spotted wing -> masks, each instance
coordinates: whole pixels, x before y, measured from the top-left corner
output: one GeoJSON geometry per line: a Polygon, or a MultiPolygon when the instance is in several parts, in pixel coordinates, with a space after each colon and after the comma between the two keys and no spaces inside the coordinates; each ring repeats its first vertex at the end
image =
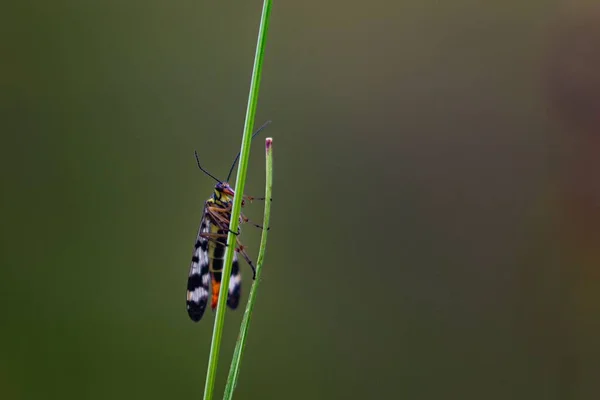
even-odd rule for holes
{"type": "Polygon", "coordinates": [[[237,250],[234,254],[232,269],[229,285],[227,304],[231,309],[236,309],[239,304],[241,292],[241,275],[240,271],[237,250]]]}
{"type": "Polygon", "coordinates": [[[202,237],[201,234],[210,232],[210,219],[207,213],[206,204],[205,204],[193,252],[188,279],[187,288],[187,313],[194,322],[198,322],[202,317],[206,308],[209,294],[210,276],[209,269],[208,240],[206,237],[202,237]]]}

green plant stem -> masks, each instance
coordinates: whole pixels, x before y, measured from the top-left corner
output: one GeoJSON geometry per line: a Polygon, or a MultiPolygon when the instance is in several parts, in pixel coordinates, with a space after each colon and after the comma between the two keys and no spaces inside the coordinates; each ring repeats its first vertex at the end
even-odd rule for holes
{"type": "Polygon", "coordinates": [[[241,148],[235,187],[236,195],[233,199],[233,203],[223,269],[221,285],[215,319],[203,399],[209,400],[213,398],[214,387],[216,376],[226,308],[226,302],[236,241],[236,235],[232,232],[238,232],[241,209],[251,143],[251,139],[258,99],[262,67],[272,0],[264,0],[258,36],[246,114],[241,148]]]}
{"type": "Polygon", "coordinates": [[[272,160],[272,138],[266,138],[266,174],[265,197],[265,202],[263,224],[263,229],[261,238],[259,254],[257,259],[256,274],[256,278],[251,287],[249,297],[244,315],[242,321],[238,338],[234,352],[227,382],[224,394],[224,400],[231,400],[238,381],[242,354],[244,350],[251,317],[255,301],[266,250],[268,228],[270,225],[270,208],[272,196],[273,163],[272,160]]]}

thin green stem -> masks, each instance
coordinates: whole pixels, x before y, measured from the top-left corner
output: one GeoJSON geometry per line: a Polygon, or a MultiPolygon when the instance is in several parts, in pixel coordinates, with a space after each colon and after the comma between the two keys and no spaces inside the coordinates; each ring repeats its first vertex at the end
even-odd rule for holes
{"type": "Polygon", "coordinates": [[[213,396],[225,315],[227,297],[236,239],[233,233],[238,231],[239,221],[247,171],[248,162],[250,151],[252,133],[257,105],[262,67],[272,1],[264,0],[258,36],[246,114],[239,162],[235,186],[235,190],[238,195],[234,196],[225,256],[221,285],[215,319],[203,399],[211,400],[213,396]]]}
{"type": "Polygon", "coordinates": [[[260,277],[265,255],[266,249],[268,227],[270,226],[270,208],[272,196],[273,163],[272,160],[272,138],[266,138],[266,172],[265,201],[262,236],[261,237],[260,248],[256,268],[256,278],[251,288],[246,308],[241,325],[237,343],[234,352],[227,382],[224,394],[224,400],[231,400],[238,381],[242,354],[244,350],[252,312],[255,303],[258,286],[260,282],[260,277]]]}

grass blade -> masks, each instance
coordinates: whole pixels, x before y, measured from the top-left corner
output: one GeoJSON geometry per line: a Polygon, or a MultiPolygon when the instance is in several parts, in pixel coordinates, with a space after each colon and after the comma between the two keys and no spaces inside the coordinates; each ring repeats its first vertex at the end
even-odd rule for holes
{"type": "Polygon", "coordinates": [[[258,36],[245,120],[242,142],[235,186],[235,190],[238,195],[234,196],[226,250],[221,283],[222,290],[220,291],[216,313],[210,351],[204,394],[203,400],[212,400],[213,396],[225,316],[226,302],[235,247],[236,237],[232,232],[238,231],[241,206],[244,190],[251,144],[251,140],[258,99],[262,67],[272,1],[264,0],[258,36]]]}
{"type": "Polygon", "coordinates": [[[261,238],[259,254],[257,259],[256,272],[256,279],[253,283],[251,289],[245,312],[243,317],[238,338],[235,349],[224,394],[224,400],[231,400],[238,381],[240,367],[242,354],[244,350],[252,312],[256,298],[256,294],[260,280],[261,272],[266,250],[268,228],[270,225],[270,208],[272,196],[272,180],[273,176],[272,149],[272,138],[266,138],[266,173],[265,200],[263,224],[263,229],[261,238]]]}

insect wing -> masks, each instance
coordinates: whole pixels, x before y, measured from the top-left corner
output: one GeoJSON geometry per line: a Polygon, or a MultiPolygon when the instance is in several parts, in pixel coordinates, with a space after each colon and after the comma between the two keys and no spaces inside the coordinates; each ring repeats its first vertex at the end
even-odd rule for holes
{"type": "Polygon", "coordinates": [[[227,304],[231,309],[236,309],[239,304],[241,292],[241,276],[237,252],[235,252],[234,255],[231,274],[229,284],[227,304]]]}
{"type": "Polygon", "coordinates": [[[210,232],[210,219],[207,213],[207,205],[205,204],[193,252],[188,279],[187,288],[187,297],[186,302],[188,314],[194,322],[198,322],[202,317],[205,311],[209,294],[210,275],[209,270],[208,243],[209,239],[201,235],[210,232]]]}

